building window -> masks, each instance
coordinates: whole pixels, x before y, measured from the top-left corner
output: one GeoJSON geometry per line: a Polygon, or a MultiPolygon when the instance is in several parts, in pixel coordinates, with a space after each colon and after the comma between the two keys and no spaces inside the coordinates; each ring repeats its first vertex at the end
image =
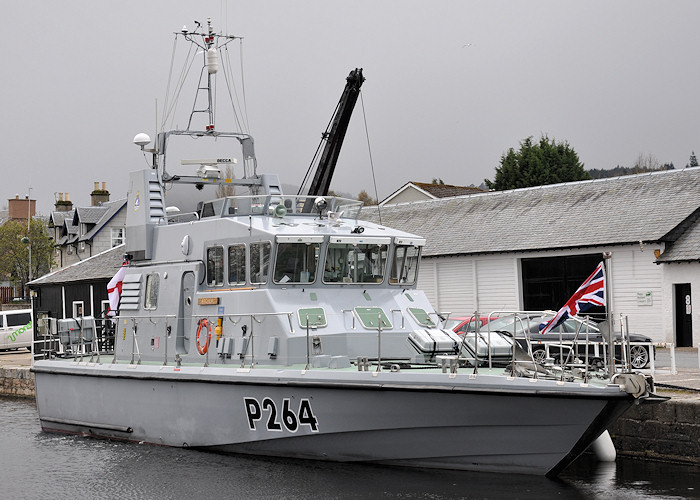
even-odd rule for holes
{"type": "Polygon", "coordinates": [[[48,312],[37,312],[37,331],[40,336],[47,336],[52,333],[51,324],[51,319],[48,312]]]}
{"type": "Polygon", "coordinates": [[[218,286],[223,285],[224,279],[224,251],[223,247],[212,247],[207,249],[207,284],[210,286],[218,286]]]}
{"type": "Polygon", "coordinates": [[[112,248],[116,246],[120,245],[124,243],[124,228],[111,228],[111,246],[112,248]]]}
{"type": "Polygon", "coordinates": [[[153,273],[146,276],[146,284],[144,302],[144,309],[156,309],[157,305],[159,286],[159,274],[153,273]]]}
{"type": "Polygon", "coordinates": [[[233,245],[228,247],[228,278],[229,284],[235,285],[244,284],[246,280],[245,273],[245,245],[242,244],[238,245],[233,245]]]}
{"type": "Polygon", "coordinates": [[[73,301],[72,306],[73,318],[79,318],[83,316],[84,316],[84,302],[82,301],[73,301]]]}
{"type": "Polygon", "coordinates": [[[251,283],[262,284],[267,283],[268,279],[271,248],[271,242],[258,242],[250,244],[250,263],[251,283]]]}

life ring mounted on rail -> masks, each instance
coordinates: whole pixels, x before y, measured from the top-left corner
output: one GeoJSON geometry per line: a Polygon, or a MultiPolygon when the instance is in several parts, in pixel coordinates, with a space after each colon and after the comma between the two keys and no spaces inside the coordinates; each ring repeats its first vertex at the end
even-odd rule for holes
{"type": "Polygon", "coordinates": [[[198,321],[198,327],[196,337],[196,344],[198,352],[202,355],[206,354],[211,340],[211,326],[206,318],[203,318],[198,321]],[[207,331],[206,343],[203,346],[200,342],[200,335],[204,327],[207,331]]]}

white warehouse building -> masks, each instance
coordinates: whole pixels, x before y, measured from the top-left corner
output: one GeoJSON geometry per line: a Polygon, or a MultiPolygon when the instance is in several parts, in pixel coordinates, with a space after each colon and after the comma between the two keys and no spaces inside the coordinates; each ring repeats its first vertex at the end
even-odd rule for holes
{"type": "Polygon", "coordinates": [[[700,167],[521,189],[365,208],[361,217],[427,237],[417,284],[428,294],[436,310],[462,316],[493,311],[559,309],[602,259],[603,252],[612,252],[608,271],[609,305],[617,329],[621,315],[628,317],[630,331],[649,336],[657,342],[668,342],[680,346],[697,346],[700,341],[700,308],[693,308],[693,294],[700,298],[700,167]]]}

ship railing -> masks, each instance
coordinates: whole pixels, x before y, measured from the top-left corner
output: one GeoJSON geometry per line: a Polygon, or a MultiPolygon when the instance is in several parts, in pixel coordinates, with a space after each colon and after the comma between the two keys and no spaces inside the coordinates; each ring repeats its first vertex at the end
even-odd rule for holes
{"type": "Polygon", "coordinates": [[[91,362],[95,359],[100,360],[100,355],[112,353],[114,346],[114,321],[110,318],[94,318],[90,316],[83,316],[75,318],[78,329],[66,332],[57,329],[58,318],[44,317],[37,319],[37,338],[33,341],[33,359],[50,359],[56,357],[73,357],[82,360],[89,355],[91,362]],[[90,326],[86,326],[87,319],[90,326]]]}
{"type": "MultiPolygon", "coordinates": [[[[550,312],[548,311],[506,311],[494,310],[489,313],[485,327],[486,337],[480,336],[480,315],[476,311],[469,320],[474,322],[475,328],[473,332],[467,332],[463,337],[463,345],[470,336],[474,341],[475,350],[480,337],[486,344],[488,368],[493,366],[491,343],[492,335],[498,332],[491,330],[491,322],[493,318],[513,317],[512,330],[507,332],[512,342],[511,357],[509,365],[513,376],[518,370],[518,366],[524,366],[527,372],[532,371],[532,377],[537,378],[538,374],[552,368],[556,369],[560,378],[564,380],[566,373],[570,373],[572,369],[578,369],[585,382],[589,380],[591,368],[602,368],[603,372],[609,375],[619,372],[630,372],[635,368],[632,362],[632,354],[634,346],[643,346],[649,358],[649,366],[654,372],[654,347],[652,342],[631,341],[629,333],[629,322],[626,316],[620,315],[620,338],[610,341],[591,338],[591,318],[586,316],[579,322],[572,338],[564,339],[561,329],[558,340],[546,340],[533,338],[530,333],[534,328],[532,320],[550,312]],[[608,366],[608,349],[616,350],[619,346],[620,361],[617,361],[617,353],[613,358],[613,367],[608,366]],[[525,358],[517,356],[521,340],[527,352],[525,358]],[[556,356],[551,356],[551,350],[555,350],[556,356]]],[[[474,373],[478,371],[479,359],[474,359],[474,373]]],[[[601,333],[596,331],[596,337],[600,337],[601,333]]]]}
{"type": "Polygon", "coordinates": [[[303,215],[319,217],[319,210],[331,220],[341,218],[358,220],[363,203],[359,201],[340,197],[329,196],[321,197],[325,200],[317,205],[318,196],[270,194],[266,195],[230,196],[226,198],[208,202],[203,209],[202,217],[212,216],[217,217],[259,215],[264,215],[276,217],[283,217],[287,215],[303,215]]]}
{"type": "Polygon", "coordinates": [[[184,212],[182,213],[174,213],[166,216],[165,218],[168,224],[174,224],[191,222],[199,220],[199,212],[184,212]]]}
{"type": "MultiPolygon", "coordinates": [[[[216,323],[212,318],[226,319],[236,325],[245,319],[250,319],[245,325],[244,341],[240,352],[241,368],[245,367],[250,349],[250,368],[255,365],[255,355],[253,342],[255,333],[255,324],[260,325],[267,317],[278,316],[286,316],[291,334],[295,334],[293,318],[294,312],[259,312],[257,313],[236,313],[205,315],[195,315],[186,317],[195,324],[206,319],[209,324],[216,323]],[[250,325],[250,329],[248,333],[248,325],[250,325]]],[[[176,315],[146,315],[142,316],[122,316],[123,320],[130,321],[131,327],[131,343],[130,364],[142,364],[142,351],[139,339],[139,325],[146,321],[154,325],[164,320],[165,336],[165,342],[163,348],[163,367],[173,362],[180,366],[183,352],[176,351],[170,360],[169,348],[171,333],[173,324],[183,318],[176,315]]],[[[206,349],[203,365],[208,367],[210,348],[206,349]]],[[[182,341],[189,341],[190,337],[183,330],[182,335],[182,341]]],[[[152,347],[158,348],[160,343],[155,346],[155,339],[151,337],[152,347]]],[[[117,354],[115,350],[113,362],[116,362],[117,354]]],[[[212,333],[208,331],[204,333],[208,336],[212,333]]],[[[179,340],[175,338],[176,346],[179,340]]],[[[153,330],[149,330],[150,335],[153,330]]]]}

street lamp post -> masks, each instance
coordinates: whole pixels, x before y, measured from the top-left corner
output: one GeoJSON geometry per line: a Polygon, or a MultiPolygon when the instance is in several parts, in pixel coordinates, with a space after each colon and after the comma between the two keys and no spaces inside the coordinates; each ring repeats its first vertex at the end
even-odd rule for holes
{"type": "MultiPolygon", "coordinates": [[[[30,233],[31,213],[31,185],[28,189],[28,206],[27,229],[27,237],[29,238],[30,233]]],[[[29,263],[28,280],[31,281],[32,279],[32,258],[31,239],[29,242],[29,263]]]]}
{"type": "MultiPolygon", "coordinates": [[[[28,282],[32,280],[32,255],[30,234],[31,214],[31,185],[28,190],[27,199],[28,204],[27,227],[27,235],[21,239],[21,242],[28,245],[28,252],[29,258],[28,265],[29,263],[28,272],[28,282]]],[[[27,291],[28,293],[28,286],[27,291]]]]}

